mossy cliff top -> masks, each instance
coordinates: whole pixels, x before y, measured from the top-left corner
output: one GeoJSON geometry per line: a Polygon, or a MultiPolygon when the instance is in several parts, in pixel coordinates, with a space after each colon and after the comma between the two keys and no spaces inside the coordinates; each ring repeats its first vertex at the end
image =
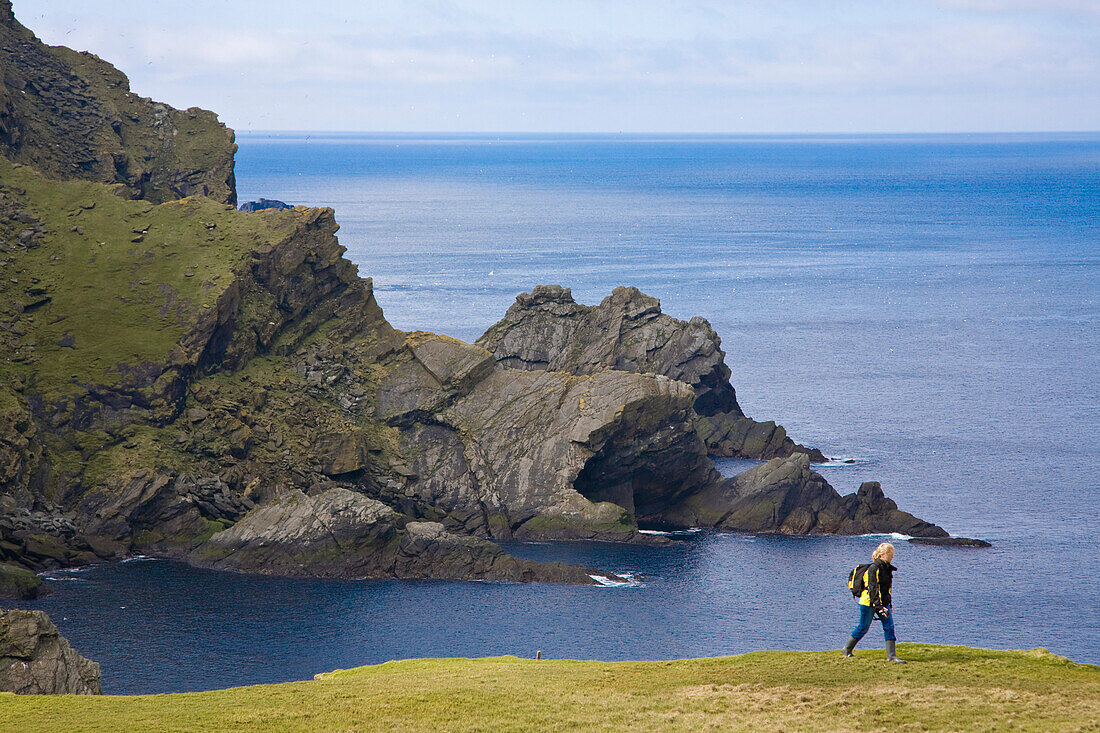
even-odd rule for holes
{"type": "Polygon", "coordinates": [[[197,693],[132,697],[26,696],[0,695],[0,716],[15,731],[207,730],[236,731],[389,731],[393,730],[502,731],[564,730],[585,731],[659,730],[664,731],[733,730],[852,731],[935,730],[966,731],[1010,730],[1041,731],[1096,730],[1100,723],[1100,668],[1073,663],[1044,651],[999,651],[905,643],[898,650],[910,663],[904,666],[886,664],[880,651],[857,652],[856,660],[843,659],[838,652],[758,652],[735,657],[655,662],[534,661],[515,658],[409,660],[320,675],[313,681],[197,693]]]}
{"type": "Polygon", "coordinates": [[[125,74],[93,54],[45,45],[13,17],[10,0],[0,0],[0,153],[14,161],[32,165],[53,178],[86,180],[125,184],[125,195],[158,203],[192,195],[203,195],[224,203],[236,204],[233,156],[236,150],[233,132],[220,123],[214,113],[196,108],[179,110],[132,93],[125,74]]]}
{"type": "Polygon", "coordinates": [[[218,311],[218,307],[245,271],[292,238],[301,240],[298,257],[326,258],[335,264],[343,251],[330,236],[337,229],[330,210],[300,208],[257,215],[243,214],[207,198],[193,197],[157,205],[118,197],[106,186],[76,181],[59,182],[0,158],[0,206],[6,215],[0,219],[9,247],[0,254],[0,336],[7,358],[0,362],[0,374],[22,383],[31,380],[34,392],[46,401],[84,392],[88,385],[122,386],[147,364],[197,363],[202,354],[187,353],[186,337],[218,311]],[[311,229],[330,242],[312,242],[311,229]]]}

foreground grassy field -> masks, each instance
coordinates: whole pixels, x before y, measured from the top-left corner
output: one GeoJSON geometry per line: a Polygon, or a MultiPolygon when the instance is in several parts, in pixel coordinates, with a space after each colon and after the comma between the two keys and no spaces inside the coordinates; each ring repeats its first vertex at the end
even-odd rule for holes
{"type": "Polygon", "coordinates": [[[30,696],[0,695],[0,731],[436,731],[635,730],[670,731],[725,730],[1019,730],[1052,731],[1100,730],[1100,667],[1077,664],[1043,651],[993,651],[959,647],[905,644],[898,649],[909,665],[886,664],[881,650],[857,652],[857,659],[845,660],[836,652],[758,652],[735,657],[662,662],[622,662],[535,661],[515,658],[409,660],[325,674],[312,681],[186,694],[124,697],[30,696]]]}

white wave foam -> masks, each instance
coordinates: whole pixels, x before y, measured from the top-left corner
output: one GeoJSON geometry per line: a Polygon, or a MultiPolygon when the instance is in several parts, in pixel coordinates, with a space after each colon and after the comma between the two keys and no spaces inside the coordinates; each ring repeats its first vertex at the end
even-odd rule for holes
{"type": "Polygon", "coordinates": [[[702,529],[693,527],[685,529],[666,531],[646,529],[639,529],[637,533],[642,534],[664,536],[674,536],[699,533],[703,531],[702,529]]]}
{"type": "Polygon", "coordinates": [[[617,580],[604,576],[593,574],[588,575],[601,586],[606,587],[639,587],[643,585],[640,581],[636,580],[632,573],[615,574],[622,580],[617,580]]]}
{"type": "Polygon", "coordinates": [[[832,468],[837,467],[847,467],[861,465],[864,461],[846,456],[836,456],[834,457],[830,457],[823,463],[816,464],[816,467],[832,468]]]}
{"type": "Polygon", "coordinates": [[[143,561],[156,559],[151,557],[142,555],[138,555],[136,556],[129,557],[119,561],[122,563],[128,563],[136,561],[143,561]]]}
{"type": "Polygon", "coordinates": [[[84,578],[76,577],[68,577],[60,576],[62,577],[47,575],[41,576],[46,580],[52,582],[68,582],[89,583],[90,581],[84,578]]]}
{"type": "Polygon", "coordinates": [[[871,533],[859,535],[861,537],[876,538],[880,537],[901,540],[906,540],[913,539],[913,536],[895,532],[889,533],[871,533]]]}

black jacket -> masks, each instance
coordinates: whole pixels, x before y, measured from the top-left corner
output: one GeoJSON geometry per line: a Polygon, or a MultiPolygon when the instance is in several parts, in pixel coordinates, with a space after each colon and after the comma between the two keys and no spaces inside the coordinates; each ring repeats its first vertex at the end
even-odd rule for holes
{"type": "Polygon", "coordinates": [[[891,564],[886,562],[880,558],[873,562],[867,573],[867,588],[872,608],[890,607],[892,602],[891,596],[892,574],[897,568],[891,564]]]}

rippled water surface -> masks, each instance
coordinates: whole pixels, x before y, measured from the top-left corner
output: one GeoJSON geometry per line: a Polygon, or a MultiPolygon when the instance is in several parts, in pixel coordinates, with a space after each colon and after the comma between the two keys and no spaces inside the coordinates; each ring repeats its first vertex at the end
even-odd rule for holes
{"type": "MultiPolygon", "coordinates": [[[[241,201],[263,197],[336,208],[342,242],[364,276],[373,276],[379,302],[394,325],[473,339],[502,315],[516,295],[540,283],[561,283],[581,302],[596,303],[618,284],[637,285],[676,317],[705,316],[721,335],[740,401],[750,416],[780,421],[797,440],[858,463],[820,470],[843,494],[874,478],[901,507],[959,534],[993,540],[985,552],[898,545],[897,622],[901,639],[1009,648],[1043,646],[1081,661],[1100,663],[1100,587],[1095,578],[1100,509],[1100,306],[1100,135],[781,138],[708,138],[281,135],[241,137],[237,171],[241,201]]],[[[700,533],[670,547],[629,547],[600,543],[517,544],[511,551],[543,559],[564,559],[637,574],[643,582],[631,588],[571,588],[479,583],[285,580],[200,571],[163,561],[138,561],[57,575],[55,595],[26,606],[47,609],[79,650],[103,663],[106,689],[117,692],[182,690],[306,678],[320,671],[404,657],[511,654],[609,659],[670,658],[774,649],[839,648],[855,619],[843,577],[881,538],[784,538],[700,533]]],[[[882,643],[876,626],[863,645],[882,643]]]]}

